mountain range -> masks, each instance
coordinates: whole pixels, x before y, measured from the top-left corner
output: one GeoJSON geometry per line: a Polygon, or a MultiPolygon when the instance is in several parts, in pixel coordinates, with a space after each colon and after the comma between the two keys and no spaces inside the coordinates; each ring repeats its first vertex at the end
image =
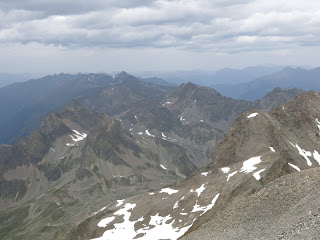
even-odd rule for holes
{"type": "Polygon", "coordinates": [[[152,79],[153,76],[163,79],[171,84],[180,85],[183,83],[192,82],[195,84],[203,86],[211,86],[217,84],[236,84],[253,81],[257,78],[269,75],[279,71],[284,67],[275,65],[269,66],[251,66],[241,69],[225,68],[214,71],[193,70],[165,72],[139,72],[135,74],[142,77],[146,79],[152,79]]]}
{"type": "Polygon", "coordinates": [[[132,234],[151,239],[148,230],[153,234],[168,233],[174,239],[186,233],[195,234],[193,230],[205,228],[203,223],[213,219],[210,209],[223,198],[228,204],[220,208],[231,207],[281,176],[294,172],[297,166],[302,170],[316,165],[318,160],[316,141],[319,134],[312,132],[320,118],[316,115],[319,94],[315,92],[306,93],[299,89],[285,89],[275,88],[264,97],[255,101],[236,100],[223,96],[213,89],[189,83],[183,84],[176,88],[147,82],[123,72],[114,76],[102,74],[55,75],[10,87],[10,91],[14,92],[14,86],[18,92],[24,87],[28,90],[18,101],[10,103],[21,107],[12,111],[11,116],[26,113],[20,124],[23,128],[33,119],[40,119],[42,115],[49,112],[36,127],[27,129],[31,133],[17,140],[13,145],[0,144],[0,239],[88,239],[98,237],[111,228],[116,239],[121,239],[116,231],[122,229],[121,222],[133,226],[130,208],[135,211],[135,204],[141,204],[137,213],[133,213],[134,218],[140,216],[132,234]],[[251,183],[252,175],[238,169],[246,157],[255,163],[259,155],[265,164],[265,177],[251,183]],[[297,152],[290,155],[283,143],[287,137],[297,152]],[[277,158],[270,158],[264,146],[269,144],[267,151],[279,153],[277,158]],[[69,93],[56,102],[62,88],[69,93]],[[299,159],[299,153],[309,159],[304,165],[299,159]],[[103,228],[97,226],[97,221],[105,216],[109,219],[100,224],[103,228]],[[68,101],[73,95],[75,99],[62,108],[63,101],[68,101]],[[45,89],[46,80],[52,84],[52,89],[45,89]],[[230,179],[236,179],[235,185],[228,185],[230,179]],[[32,99],[28,99],[28,92],[33,92],[32,99]],[[173,204],[173,209],[164,208],[173,204]],[[305,139],[298,141],[306,133],[305,139]],[[243,186],[244,194],[239,193],[243,186]],[[221,188],[224,192],[216,192],[221,188]]]}
{"type": "Polygon", "coordinates": [[[307,91],[312,90],[320,91],[320,68],[309,69],[286,67],[280,71],[269,75],[259,77],[252,81],[246,83],[234,84],[215,84],[210,86],[214,88],[222,94],[226,96],[232,97],[236,99],[243,99],[251,101],[259,99],[276,87],[280,87],[284,89],[289,88],[297,88],[302,89],[307,91]]]}
{"type": "MultiPolygon", "coordinates": [[[[145,146],[150,144],[147,137],[144,137],[144,142],[140,141],[121,126],[120,122],[112,119],[104,114],[90,112],[73,101],[59,113],[49,114],[41,123],[40,128],[32,132],[25,140],[14,145],[1,145],[0,152],[0,185],[1,193],[0,206],[4,211],[0,213],[0,237],[27,239],[34,238],[43,239],[43,237],[52,235],[56,230],[73,221],[73,217],[78,217],[102,202],[112,201],[116,198],[129,196],[148,189],[156,189],[164,185],[170,185],[194,171],[196,168],[180,145],[162,143],[161,155],[150,147],[145,146]],[[34,229],[26,234],[22,228],[34,229]],[[47,222],[55,226],[47,226],[47,222]],[[7,214],[13,217],[8,219],[7,214]]],[[[160,142],[165,140],[155,140],[160,142]]]]}
{"type": "MultiPolygon", "coordinates": [[[[105,90],[111,91],[113,87],[117,91],[124,91],[118,96],[123,98],[116,100],[113,98],[112,106],[106,111],[111,115],[129,107],[138,102],[162,93],[168,91],[168,87],[162,87],[155,84],[142,82],[132,76],[131,78],[124,81],[121,73],[115,76],[111,76],[104,74],[75,74],[77,75],[66,74],[52,75],[42,78],[20,83],[15,83],[0,89],[0,111],[3,113],[0,118],[0,129],[2,133],[0,137],[0,143],[13,144],[18,137],[27,136],[30,132],[38,127],[42,119],[48,114],[53,112],[62,110],[71,100],[81,100],[85,105],[91,103],[86,103],[86,98],[94,100],[91,101],[98,101],[97,95],[102,98],[106,95],[105,90]],[[143,85],[147,85],[143,89],[143,85]]],[[[103,100],[109,100],[111,99],[100,99],[103,100]]],[[[109,94],[109,98],[113,96],[109,94]]]]}
{"type": "Polygon", "coordinates": [[[59,232],[55,235],[55,239],[120,239],[124,237],[130,239],[187,239],[316,239],[319,231],[319,211],[318,202],[319,194],[318,187],[320,182],[319,173],[320,157],[319,153],[320,105],[320,96],[318,92],[311,91],[300,95],[285,104],[273,109],[268,113],[258,110],[242,113],[216,149],[211,163],[182,184],[145,193],[129,198],[116,201],[112,204],[106,205],[97,213],[93,213],[72,227],[59,232]]]}

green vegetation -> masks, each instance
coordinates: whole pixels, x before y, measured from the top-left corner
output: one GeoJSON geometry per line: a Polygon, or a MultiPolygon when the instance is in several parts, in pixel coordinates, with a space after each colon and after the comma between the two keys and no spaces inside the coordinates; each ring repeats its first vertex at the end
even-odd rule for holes
{"type": "Polygon", "coordinates": [[[12,237],[14,236],[21,231],[24,225],[29,213],[29,206],[24,206],[14,209],[9,209],[5,211],[0,211],[0,239],[5,239],[10,237],[13,239],[18,239],[18,237],[12,237]]]}

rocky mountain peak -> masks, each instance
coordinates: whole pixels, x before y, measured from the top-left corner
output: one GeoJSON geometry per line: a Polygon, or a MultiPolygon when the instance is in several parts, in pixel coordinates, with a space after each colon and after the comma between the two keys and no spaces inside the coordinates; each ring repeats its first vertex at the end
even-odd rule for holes
{"type": "MultiPolygon", "coordinates": [[[[320,93],[315,91],[309,91],[301,94],[295,97],[282,106],[282,110],[288,109],[292,112],[299,112],[310,115],[310,114],[315,115],[320,108],[319,104],[318,103],[320,99],[320,93]]],[[[277,111],[278,107],[273,111],[277,111]]]]}
{"type": "MultiPolygon", "coordinates": [[[[268,114],[259,110],[253,110],[241,114],[214,153],[213,164],[205,168],[182,184],[118,201],[102,210],[100,215],[92,215],[67,234],[69,238],[77,231],[89,238],[97,238],[102,236],[109,239],[119,237],[126,226],[132,226],[127,232],[130,239],[152,239],[156,237],[163,239],[171,238],[176,239],[184,235],[183,239],[196,239],[203,235],[205,239],[237,239],[238,231],[232,231],[240,224],[244,226],[240,234],[253,239],[267,238],[275,232],[283,232],[283,236],[291,236],[293,231],[301,222],[301,216],[310,220],[310,214],[318,211],[317,199],[312,201],[312,206],[306,203],[305,199],[307,191],[318,192],[317,188],[314,184],[319,181],[318,175],[319,171],[309,171],[315,167],[319,169],[320,162],[319,133],[320,123],[318,119],[320,110],[315,107],[320,105],[319,93],[313,92],[308,92],[279,107],[268,114]],[[285,231],[276,226],[271,230],[255,226],[265,226],[268,221],[271,225],[275,221],[286,229],[285,231]],[[307,118],[313,121],[302,127],[292,124],[295,119],[303,124],[307,118]],[[286,218],[288,213],[300,215],[293,220],[286,218]],[[244,214],[250,214],[251,218],[242,217],[236,213],[240,210],[244,214]],[[286,118],[282,115],[273,113],[285,112],[286,118]],[[244,209],[250,210],[254,208],[255,212],[250,213],[244,209]],[[269,214],[257,214],[266,210],[269,214]],[[247,221],[253,217],[255,221],[247,221]],[[306,176],[311,179],[306,182],[306,176]],[[303,184],[296,180],[303,180],[303,184]],[[289,184],[294,180],[296,184],[289,184]],[[306,187],[311,190],[304,191],[306,187]],[[278,203],[282,206],[279,210],[278,203]],[[286,190],[286,194],[280,193],[286,190]],[[246,231],[249,227],[252,231],[246,231]],[[298,188],[293,186],[299,184],[298,188]],[[260,203],[265,202],[266,206],[260,203]],[[299,110],[302,114],[298,115],[299,110]]],[[[309,232],[314,231],[308,236],[315,236],[316,224],[312,224],[312,218],[309,225],[303,228],[309,232]]],[[[248,239],[243,236],[239,239],[248,239]]],[[[57,240],[62,235],[57,235],[57,240]]]]}
{"type": "Polygon", "coordinates": [[[278,87],[274,89],[262,98],[256,101],[255,101],[259,107],[259,108],[264,109],[269,111],[270,110],[275,107],[288,101],[294,97],[304,92],[303,90],[297,88],[289,89],[282,89],[278,87]]]}
{"type": "Polygon", "coordinates": [[[211,88],[205,87],[201,87],[194,84],[190,82],[189,82],[185,84],[181,84],[179,88],[175,90],[173,94],[171,95],[175,95],[179,97],[180,98],[186,98],[186,99],[190,97],[199,98],[203,98],[204,96],[211,95],[218,96],[222,97],[217,91],[211,88]]]}
{"type": "Polygon", "coordinates": [[[131,77],[133,76],[124,71],[121,72],[114,76],[117,78],[124,78],[131,77]]]}
{"type": "Polygon", "coordinates": [[[64,109],[64,111],[77,112],[81,111],[83,108],[76,100],[72,100],[64,109]]]}

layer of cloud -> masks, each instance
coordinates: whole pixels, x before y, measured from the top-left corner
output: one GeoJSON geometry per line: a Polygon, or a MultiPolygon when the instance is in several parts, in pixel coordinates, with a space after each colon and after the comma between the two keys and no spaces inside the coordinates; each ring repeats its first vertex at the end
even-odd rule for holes
{"type": "Polygon", "coordinates": [[[98,46],[104,48],[133,48],[137,47],[186,49],[194,51],[212,51],[217,54],[234,53],[253,51],[279,50],[290,47],[294,48],[300,46],[318,46],[320,42],[320,2],[312,0],[268,0],[214,0],[157,0],[153,1],[139,0],[128,0],[124,1],[110,0],[73,1],[69,0],[14,0],[8,1],[0,0],[0,43],[5,44],[11,43],[24,44],[35,43],[50,45],[74,47],[89,47],[98,46]]]}

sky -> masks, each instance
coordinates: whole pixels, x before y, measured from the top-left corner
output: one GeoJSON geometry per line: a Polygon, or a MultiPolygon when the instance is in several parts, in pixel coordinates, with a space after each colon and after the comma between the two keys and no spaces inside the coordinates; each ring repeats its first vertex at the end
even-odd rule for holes
{"type": "Polygon", "coordinates": [[[45,72],[49,73],[70,72],[111,72],[124,70],[129,72],[148,71],[201,70],[214,70],[225,67],[238,68],[255,65],[282,65],[319,66],[320,40],[320,1],[312,0],[170,0],[21,0],[0,0],[0,72],[16,73],[45,72]]]}

